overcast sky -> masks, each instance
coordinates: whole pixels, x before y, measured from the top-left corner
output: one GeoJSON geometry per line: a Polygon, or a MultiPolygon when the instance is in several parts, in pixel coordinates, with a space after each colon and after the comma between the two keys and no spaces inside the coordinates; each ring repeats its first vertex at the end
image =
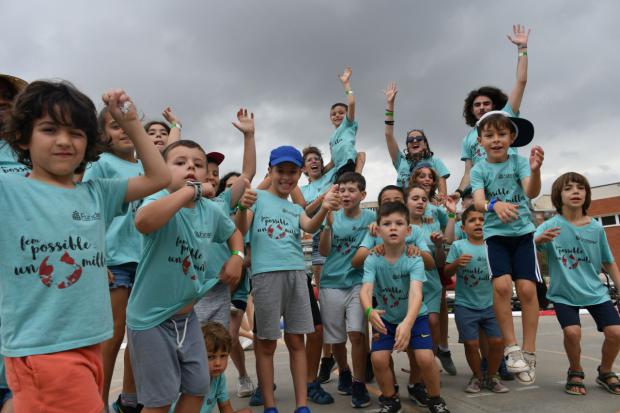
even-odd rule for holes
{"type": "Polygon", "coordinates": [[[433,150],[453,173],[447,184],[450,191],[457,187],[463,172],[459,146],[469,129],[462,117],[463,100],[470,90],[490,83],[509,93],[515,83],[516,47],[505,38],[516,22],[532,28],[529,44],[529,78],[521,109],[522,115],[533,122],[536,129],[535,143],[545,148],[546,158],[543,167],[543,191],[547,193],[554,178],[570,169],[586,174],[593,186],[620,181],[619,138],[620,56],[618,44],[620,3],[614,0],[590,2],[558,0],[513,2],[316,0],[308,1],[88,1],[3,1],[0,22],[0,72],[14,74],[30,81],[42,78],[62,78],[72,81],[101,107],[99,95],[108,88],[124,87],[148,119],[160,117],[161,110],[169,104],[184,123],[183,137],[199,141],[207,151],[217,150],[227,154],[220,171],[240,170],[242,136],[230,125],[238,107],[244,106],[255,112],[259,178],[265,172],[270,149],[285,143],[301,148],[311,143],[328,152],[328,140],[333,130],[327,114],[332,103],[346,100],[337,76],[347,64],[354,68],[351,83],[357,100],[358,150],[367,152],[368,199],[375,199],[380,188],[395,181],[396,174],[390,163],[383,132],[384,89],[388,80],[398,82],[395,134],[403,146],[406,129],[424,128],[433,150]]]}

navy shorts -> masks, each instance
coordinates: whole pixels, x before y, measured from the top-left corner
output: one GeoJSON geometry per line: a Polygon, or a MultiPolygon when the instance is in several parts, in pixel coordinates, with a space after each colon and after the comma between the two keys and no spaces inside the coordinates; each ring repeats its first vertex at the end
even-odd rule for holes
{"type": "MultiPolygon", "coordinates": [[[[431,332],[428,321],[428,315],[424,315],[416,318],[413,326],[411,332],[409,347],[415,350],[421,350],[425,349],[432,350],[433,346],[431,332]]],[[[397,326],[382,319],[383,322],[387,330],[387,334],[382,334],[373,329],[373,337],[371,347],[371,352],[388,350],[389,351],[393,350],[395,342],[395,334],[397,326]]]]}
{"type": "Polygon", "coordinates": [[[454,310],[455,320],[459,334],[459,342],[463,343],[466,341],[479,340],[479,330],[483,329],[487,337],[501,337],[501,333],[497,322],[493,306],[483,309],[473,309],[458,305],[454,305],[454,310]]]}
{"type": "Polygon", "coordinates": [[[122,265],[112,266],[108,267],[114,276],[114,280],[109,286],[110,289],[121,288],[126,288],[131,289],[134,283],[138,263],[127,263],[122,265]]]}
{"type": "Polygon", "coordinates": [[[488,262],[490,273],[493,278],[505,275],[511,275],[513,280],[521,279],[528,280],[538,283],[542,283],[543,281],[538,265],[533,233],[530,233],[525,235],[512,237],[508,236],[491,236],[485,240],[488,262]]]}
{"type": "Polygon", "coordinates": [[[596,323],[598,331],[602,332],[605,327],[612,325],[620,325],[620,316],[611,301],[607,301],[600,304],[582,307],[576,306],[571,306],[559,303],[555,303],[554,305],[556,316],[562,328],[575,325],[580,326],[579,310],[582,308],[586,308],[596,323]]]}
{"type": "Polygon", "coordinates": [[[0,388],[0,410],[11,398],[12,400],[12,393],[10,389],[6,388],[0,388]]]}

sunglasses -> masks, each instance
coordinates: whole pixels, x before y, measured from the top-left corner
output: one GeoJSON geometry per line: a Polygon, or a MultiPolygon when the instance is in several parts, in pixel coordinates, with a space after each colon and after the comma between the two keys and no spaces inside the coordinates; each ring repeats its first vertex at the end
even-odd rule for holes
{"type": "Polygon", "coordinates": [[[417,136],[413,137],[408,137],[406,138],[406,142],[407,144],[412,143],[422,142],[425,141],[425,137],[421,136],[417,136]]]}

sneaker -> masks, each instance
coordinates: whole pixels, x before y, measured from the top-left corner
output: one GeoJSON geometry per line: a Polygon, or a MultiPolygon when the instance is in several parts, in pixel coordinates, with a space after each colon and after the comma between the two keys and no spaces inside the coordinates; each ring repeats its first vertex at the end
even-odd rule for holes
{"type": "MultiPolygon", "coordinates": [[[[260,388],[260,385],[256,385],[255,389],[250,398],[249,403],[250,406],[260,406],[264,404],[264,402],[260,388]]],[[[274,391],[275,391],[277,387],[275,383],[274,383],[273,387],[274,391]]]]}
{"type": "Polygon", "coordinates": [[[432,397],[434,398],[429,398],[429,403],[428,407],[430,412],[433,413],[450,413],[450,411],[447,407],[445,401],[440,397],[432,397]]]}
{"type": "Polygon", "coordinates": [[[340,371],[338,382],[338,393],[342,395],[352,395],[352,374],[350,370],[340,371]]]}
{"type": "Polygon", "coordinates": [[[352,397],[351,406],[355,408],[361,408],[369,406],[371,404],[371,400],[365,384],[360,382],[352,382],[352,397]]]}
{"type": "Polygon", "coordinates": [[[114,402],[113,402],[112,406],[113,410],[117,413],[138,413],[140,412],[142,408],[140,405],[136,406],[137,407],[123,405],[121,402],[121,396],[119,395],[118,399],[114,402]]]}
{"type": "Polygon", "coordinates": [[[506,364],[504,359],[502,359],[498,371],[501,380],[506,381],[511,381],[515,380],[515,375],[507,370],[506,364]]]}
{"type": "Polygon", "coordinates": [[[311,413],[311,410],[306,406],[300,406],[295,409],[294,413],[311,413]]]}
{"type": "Polygon", "coordinates": [[[319,382],[323,384],[331,381],[331,373],[335,367],[335,360],[333,356],[331,357],[322,357],[321,361],[318,378],[319,382]]]}
{"type": "Polygon", "coordinates": [[[253,349],[253,340],[250,339],[246,337],[241,337],[239,338],[240,344],[241,346],[244,351],[248,351],[253,349]]]}
{"type": "Polygon", "coordinates": [[[448,349],[448,351],[443,351],[439,349],[437,351],[437,356],[439,359],[441,363],[443,370],[444,370],[450,375],[454,376],[458,373],[457,372],[451,357],[451,353],[448,349]]]}
{"type": "Polygon", "coordinates": [[[278,413],[278,412],[277,408],[273,407],[269,408],[264,409],[263,413],[278,413]]]}
{"type": "Polygon", "coordinates": [[[325,405],[334,403],[333,397],[321,387],[321,383],[317,380],[313,382],[307,384],[307,396],[309,400],[317,404],[321,405],[325,405]]]}
{"type": "Polygon", "coordinates": [[[371,359],[371,355],[370,352],[367,356],[366,364],[365,377],[365,382],[368,383],[372,382],[374,378],[374,372],[371,359]]]}
{"type": "MultiPolygon", "coordinates": [[[[386,398],[381,394],[378,398],[378,402],[379,406],[383,406],[383,402],[386,398]]],[[[399,396],[399,385],[397,384],[394,385],[395,390],[395,394],[398,398],[399,396]]]]}
{"type": "Polygon", "coordinates": [[[417,383],[413,385],[409,384],[407,387],[410,399],[419,407],[428,407],[428,399],[426,391],[424,384],[420,383],[417,383]]]}
{"type": "Polygon", "coordinates": [[[518,373],[525,372],[529,370],[529,366],[524,357],[523,353],[518,345],[513,345],[505,348],[504,352],[504,356],[506,367],[508,371],[514,373],[518,373]]]}
{"type": "Polygon", "coordinates": [[[239,381],[237,389],[237,396],[241,398],[250,397],[254,391],[254,386],[252,381],[250,377],[248,376],[244,376],[246,377],[239,377],[239,381]]]}
{"type": "Polygon", "coordinates": [[[524,359],[527,364],[529,369],[526,371],[516,374],[516,378],[521,384],[528,385],[535,383],[535,377],[536,357],[535,353],[523,352],[524,359]]]}
{"type": "Polygon", "coordinates": [[[496,376],[488,378],[487,377],[483,384],[484,387],[494,393],[505,393],[509,392],[509,388],[503,385],[499,378],[496,376]]]}
{"type": "Polygon", "coordinates": [[[472,376],[469,381],[468,385],[465,389],[465,392],[470,393],[479,393],[481,390],[481,385],[480,381],[477,377],[473,376],[472,376]]]}
{"type": "Polygon", "coordinates": [[[401,413],[401,405],[400,400],[396,394],[392,398],[383,397],[381,394],[380,399],[382,402],[381,408],[378,413],[401,413]]]}

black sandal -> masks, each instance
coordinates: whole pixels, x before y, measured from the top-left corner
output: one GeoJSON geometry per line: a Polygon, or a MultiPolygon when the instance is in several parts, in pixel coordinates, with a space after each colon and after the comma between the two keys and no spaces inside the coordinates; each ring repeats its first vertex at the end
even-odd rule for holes
{"type": "Polygon", "coordinates": [[[617,374],[614,372],[600,373],[600,366],[597,368],[598,372],[598,376],[596,380],[597,383],[610,393],[616,395],[620,395],[620,380],[617,374]],[[608,380],[614,378],[619,380],[610,384],[608,380]]]}
{"type": "Polygon", "coordinates": [[[585,389],[587,388],[583,382],[585,378],[585,373],[582,371],[575,371],[569,369],[567,373],[567,380],[565,386],[565,390],[566,394],[583,396],[587,393],[581,393],[578,389],[578,391],[571,390],[572,388],[585,389]],[[573,378],[579,378],[583,381],[574,381],[573,378]]]}

